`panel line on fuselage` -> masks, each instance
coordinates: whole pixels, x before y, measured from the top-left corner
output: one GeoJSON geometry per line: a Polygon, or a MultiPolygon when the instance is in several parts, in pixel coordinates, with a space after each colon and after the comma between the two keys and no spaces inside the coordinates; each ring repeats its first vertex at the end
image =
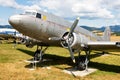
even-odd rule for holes
{"type": "MultiPolygon", "coordinates": [[[[68,31],[70,30],[67,30],[71,28],[57,23],[53,22],[47,20],[47,22],[51,23],[55,25],[56,25],[60,26],[58,27],[64,29],[67,33],[68,31]]],[[[97,40],[93,37],[89,35],[87,35],[83,33],[82,33],[79,31],[75,31],[75,33],[84,35],[86,37],[91,40],[95,41],[97,40]]]]}
{"type": "MultiPolygon", "coordinates": [[[[68,32],[68,28],[70,28],[71,27],[72,23],[69,22],[57,16],[56,16],[52,14],[49,14],[45,12],[42,12],[42,11],[37,11],[37,13],[41,15],[41,18],[38,18],[39,19],[43,20],[43,21],[53,24],[54,26],[53,27],[57,28],[58,27],[58,29],[63,29],[64,30],[64,34],[65,32],[68,32]],[[42,18],[42,16],[45,16],[45,19],[42,18]],[[58,26],[56,27],[56,26],[58,26]]],[[[102,38],[96,35],[97,35],[83,28],[77,26],[75,30],[75,33],[79,34],[84,35],[85,37],[89,37],[90,40],[102,40],[102,38]]],[[[36,17],[37,18],[37,17],[36,17]]]]}

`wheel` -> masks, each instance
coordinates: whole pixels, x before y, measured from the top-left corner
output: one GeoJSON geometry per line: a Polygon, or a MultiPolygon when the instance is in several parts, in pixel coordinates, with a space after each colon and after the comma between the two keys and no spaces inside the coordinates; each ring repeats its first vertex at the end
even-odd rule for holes
{"type": "Polygon", "coordinates": [[[77,62],[77,69],[80,70],[85,70],[86,68],[85,59],[87,58],[85,56],[81,56],[81,58],[80,56],[77,62]]]}
{"type": "Polygon", "coordinates": [[[41,50],[37,50],[34,55],[34,60],[41,61],[42,59],[42,55],[41,50]]]}

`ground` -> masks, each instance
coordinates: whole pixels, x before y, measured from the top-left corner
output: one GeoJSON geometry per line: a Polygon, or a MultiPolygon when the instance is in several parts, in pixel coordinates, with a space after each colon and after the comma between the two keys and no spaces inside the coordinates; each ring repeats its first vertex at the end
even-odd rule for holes
{"type": "Polygon", "coordinates": [[[114,34],[111,38],[112,41],[120,41],[120,36],[115,36],[114,34]]]}
{"type": "MultiPolygon", "coordinates": [[[[100,53],[102,52],[94,51],[93,51],[90,57],[91,58],[91,62],[89,63],[89,67],[96,68],[97,70],[97,71],[85,77],[77,77],[64,73],[63,70],[68,68],[72,67],[73,64],[69,55],[69,52],[65,49],[56,47],[52,47],[48,48],[48,50],[44,53],[46,53],[44,57],[45,59],[49,59],[49,61],[47,61],[37,64],[37,69],[33,71],[28,70],[32,67],[31,64],[25,62],[25,60],[30,59],[32,58],[33,54],[36,49],[36,47],[32,48],[27,48],[23,45],[17,45],[17,47],[15,48],[13,48],[13,44],[9,44],[5,42],[6,43],[0,44],[0,80],[119,80],[120,78],[120,52],[114,51],[116,52],[109,52],[109,54],[101,55],[100,53]]],[[[120,40],[120,36],[119,38],[115,38],[119,40],[120,40]]],[[[115,39],[114,37],[113,39],[115,39]]]]}

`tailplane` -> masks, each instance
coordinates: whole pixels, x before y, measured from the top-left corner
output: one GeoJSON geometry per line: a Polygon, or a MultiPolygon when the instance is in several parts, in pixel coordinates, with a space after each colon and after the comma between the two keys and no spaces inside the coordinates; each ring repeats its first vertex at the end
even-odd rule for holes
{"type": "Polygon", "coordinates": [[[104,32],[103,35],[103,40],[106,41],[110,41],[111,31],[110,27],[108,27],[110,26],[106,27],[104,32]]]}

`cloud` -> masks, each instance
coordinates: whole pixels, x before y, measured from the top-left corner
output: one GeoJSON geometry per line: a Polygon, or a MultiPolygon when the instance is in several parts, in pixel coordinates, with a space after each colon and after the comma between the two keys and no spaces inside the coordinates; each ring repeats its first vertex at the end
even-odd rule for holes
{"type": "Polygon", "coordinates": [[[30,2],[34,3],[32,4],[36,4],[40,6],[41,8],[46,9],[51,11],[55,14],[60,15],[58,16],[70,17],[75,16],[73,17],[78,16],[79,16],[83,18],[93,19],[104,18],[110,19],[108,18],[114,18],[114,16],[110,10],[109,10],[104,6],[103,5],[104,0],[93,0],[95,1],[91,0],[35,0],[30,2]]]}
{"type": "Polygon", "coordinates": [[[104,6],[105,4],[106,8],[111,9],[115,9],[113,10],[117,9],[116,10],[120,9],[120,0],[115,0],[117,1],[111,0],[104,0],[103,3],[104,6]]]}
{"type": "Polygon", "coordinates": [[[10,7],[18,5],[17,4],[15,1],[16,0],[10,0],[6,1],[4,0],[0,0],[0,5],[3,6],[9,6],[10,7]]]}
{"type": "Polygon", "coordinates": [[[91,0],[28,0],[25,2],[29,3],[27,2],[31,3],[31,6],[18,4],[15,0],[10,0],[4,1],[6,0],[0,0],[0,5],[3,6],[10,7],[18,9],[26,10],[27,9],[35,9],[39,10],[42,9],[44,11],[52,13],[65,18],[73,17],[77,17],[78,16],[84,19],[110,19],[115,17],[115,16],[112,11],[112,10],[117,9],[120,7],[120,0],[115,1],[111,0],[93,0],[95,1],[91,0]]]}
{"type": "Polygon", "coordinates": [[[85,0],[80,3],[73,4],[75,5],[72,7],[73,12],[77,13],[75,14],[82,17],[95,18],[114,18],[114,14],[113,16],[112,13],[108,10],[102,6],[101,5],[102,0],[93,0],[95,1],[89,0],[85,0]]]}
{"type": "Polygon", "coordinates": [[[66,18],[67,17],[73,16],[71,8],[71,5],[72,7],[74,2],[75,4],[75,1],[73,0],[42,0],[40,1],[36,2],[38,3],[34,3],[38,5],[42,8],[48,10],[53,13],[59,16],[65,17],[66,14],[66,18]]]}
{"type": "Polygon", "coordinates": [[[10,7],[13,8],[25,10],[28,9],[35,9],[39,10],[41,8],[39,6],[35,5],[28,6],[26,5],[22,5],[18,4],[15,0],[10,0],[4,1],[6,0],[0,0],[0,6],[10,7]]]}
{"type": "Polygon", "coordinates": [[[28,6],[20,5],[19,5],[18,9],[19,8],[20,9],[27,10],[31,9],[34,10],[32,9],[38,10],[42,9],[37,5],[28,6]]]}

